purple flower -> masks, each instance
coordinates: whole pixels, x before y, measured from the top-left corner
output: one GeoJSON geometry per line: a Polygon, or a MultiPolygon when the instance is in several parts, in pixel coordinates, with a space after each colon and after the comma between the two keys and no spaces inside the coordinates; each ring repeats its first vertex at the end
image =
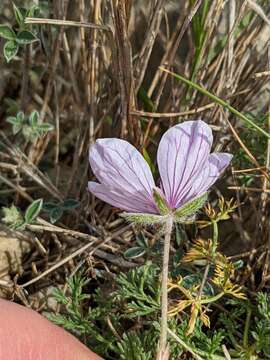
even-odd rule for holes
{"type": "Polygon", "coordinates": [[[159,210],[156,205],[153,194],[155,188],[164,199],[171,210],[180,208],[184,205],[207,192],[231,161],[233,155],[225,153],[210,153],[213,139],[211,128],[202,120],[197,121],[187,121],[170,128],[163,136],[158,147],[157,160],[161,181],[161,187],[157,189],[149,166],[138,150],[125,140],[113,138],[100,139],[90,148],[89,157],[90,164],[95,175],[99,182],[89,182],[88,187],[90,192],[100,199],[127,212],[138,213],[158,214],[159,210]]]}

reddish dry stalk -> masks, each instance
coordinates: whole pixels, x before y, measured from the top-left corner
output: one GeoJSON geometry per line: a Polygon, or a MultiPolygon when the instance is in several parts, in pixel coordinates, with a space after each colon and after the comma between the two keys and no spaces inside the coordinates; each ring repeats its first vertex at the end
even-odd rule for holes
{"type": "Polygon", "coordinates": [[[137,144],[138,144],[139,128],[138,124],[131,114],[131,110],[135,107],[134,82],[133,75],[132,48],[128,36],[128,20],[126,10],[125,1],[121,0],[117,1],[115,0],[111,0],[112,4],[113,17],[115,30],[116,54],[117,65],[119,74],[119,81],[121,104],[121,123],[122,121],[121,137],[125,137],[129,136],[130,140],[137,144]]]}

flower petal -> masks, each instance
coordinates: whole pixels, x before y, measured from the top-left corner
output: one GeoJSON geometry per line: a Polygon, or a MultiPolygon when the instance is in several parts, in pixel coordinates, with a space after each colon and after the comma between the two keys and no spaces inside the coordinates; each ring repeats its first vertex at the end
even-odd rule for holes
{"type": "Polygon", "coordinates": [[[136,148],[126,141],[119,139],[110,138],[106,139],[100,139],[90,148],[89,155],[90,164],[95,175],[100,182],[107,187],[109,191],[125,197],[126,200],[131,199],[141,204],[139,207],[142,207],[153,213],[157,212],[152,193],[155,183],[149,166],[143,157],[136,148]]]}
{"type": "Polygon", "coordinates": [[[150,205],[142,203],[136,196],[128,196],[119,190],[118,191],[105,185],[94,182],[88,182],[88,187],[89,191],[95,195],[95,196],[111,205],[129,212],[150,213],[157,213],[157,210],[150,205]]]}
{"type": "Polygon", "coordinates": [[[212,153],[209,157],[208,161],[203,170],[198,176],[190,189],[185,195],[185,197],[181,199],[181,203],[178,206],[183,204],[205,193],[216,181],[220,176],[225,169],[229,164],[232,158],[232,155],[227,153],[212,153]]]}
{"type": "Polygon", "coordinates": [[[212,143],[213,140],[211,128],[204,122],[200,120],[195,121],[187,121],[177,125],[168,130],[163,136],[160,142],[157,156],[157,160],[163,188],[167,201],[172,208],[176,208],[192,185],[192,184],[198,175],[202,170],[209,156],[212,143]]]}

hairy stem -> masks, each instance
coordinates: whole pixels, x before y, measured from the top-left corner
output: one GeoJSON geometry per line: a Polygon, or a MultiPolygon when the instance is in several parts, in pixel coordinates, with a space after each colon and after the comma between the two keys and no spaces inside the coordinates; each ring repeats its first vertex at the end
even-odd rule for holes
{"type": "Polygon", "coordinates": [[[161,329],[158,354],[157,360],[161,360],[165,354],[167,345],[167,334],[168,330],[167,326],[168,308],[168,272],[169,260],[170,242],[173,224],[173,218],[169,216],[166,222],[166,226],[164,244],[163,262],[162,273],[161,296],[161,329]]]}

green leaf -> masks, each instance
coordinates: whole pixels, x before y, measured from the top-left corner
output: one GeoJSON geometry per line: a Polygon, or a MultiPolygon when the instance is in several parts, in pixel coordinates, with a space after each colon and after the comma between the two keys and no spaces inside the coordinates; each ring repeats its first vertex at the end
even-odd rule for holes
{"type": "Polygon", "coordinates": [[[133,247],[129,249],[124,252],[124,257],[132,259],[130,258],[137,258],[145,254],[145,249],[144,249],[140,247],[133,247]]]}
{"type": "Polygon", "coordinates": [[[7,122],[13,125],[18,124],[18,122],[17,117],[8,117],[6,120],[7,122]]]}
{"type": "Polygon", "coordinates": [[[13,9],[15,16],[17,22],[20,27],[22,27],[24,24],[24,15],[22,13],[21,9],[19,8],[13,3],[13,9]]]}
{"type": "Polygon", "coordinates": [[[168,73],[178,80],[183,82],[187,85],[195,89],[212,100],[216,103],[222,106],[226,109],[227,109],[232,113],[235,115],[245,123],[245,125],[248,125],[255,129],[263,135],[269,139],[270,139],[270,133],[269,133],[259,126],[253,121],[233,107],[227,102],[215,95],[210,92],[204,88],[190,80],[189,80],[184,77],[180,75],[170,71],[162,67],[158,68],[163,71],[168,73]]]}
{"type": "Polygon", "coordinates": [[[127,213],[123,212],[125,213],[120,214],[120,216],[124,217],[127,221],[136,223],[140,224],[149,225],[160,223],[161,224],[165,222],[165,220],[163,216],[153,214],[141,213],[127,213]]]}
{"type": "Polygon", "coordinates": [[[18,122],[23,123],[25,117],[24,112],[20,111],[18,112],[16,117],[18,122]]]}
{"type": "Polygon", "coordinates": [[[140,234],[136,236],[136,241],[138,245],[142,248],[148,248],[148,239],[143,235],[145,234],[141,233],[140,234]]]}
{"type": "Polygon", "coordinates": [[[27,12],[25,17],[37,17],[39,15],[40,11],[40,10],[39,6],[35,5],[34,5],[32,6],[31,6],[29,10],[27,12]]]}
{"type": "Polygon", "coordinates": [[[207,199],[208,194],[206,193],[201,196],[189,202],[180,208],[176,209],[175,214],[176,219],[179,220],[184,219],[193,215],[200,209],[202,208],[205,203],[207,199]]]}
{"type": "Polygon", "coordinates": [[[66,199],[63,203],[62,205],[63,209],[68,210],[77,208],[80,204],[77,200],[73,199],[66,199]]]}
{"type": "Polygon", "coordinates": [[[54,126],[51,124],[47,123],[43,123],[38,125],[38,131],[39,129],[42,133],[46,133],[46,132],[54,130],[54,126]]]}
{"type": "Polygon", "coordinates": [[[63,290],[61,290],[57,288],[56,288],[52,290],[52,295],[58,303],[62,304],[63,305],[68,305],[69,301],[69,300],[62,291],[63,290]]]}
{"type": "Polygon", "coordinates": [[[20,45],[29,44],[33,42],[38,40],[38,38],[31,32],[27,30],[20,31],[17,35],[16,39],[17,43],[22,44],[20,45]]]}
{"type": "Polygon", "coordinates": [[[15,135],[21,131],[23,126],[24,117],[24,113],[20,111],[21,112],[18,112],[16,117],[9,117],[5,120],[9,123],[13,125],[12,130],[13,134],[15,135]]]}
{"type": "Polygon", "coordinates": [[[31,224],[36,218],[40,212],[42,208],[43,204],[43,199],[38,199],[34,201],[33,202],[27,209],[25,215],[25,220],[27,224],[31,224]]]}
{"type": "Polygon", "coordinates": [[[39,117],[39,113],[35,110],[32,112],[31,113],[29,117],[29,120],[30,124],[32,127],[36,127],[38,124],[39,117]]]}
{"type": "Polygon", "coordinates": [[[7,41],[4,46],[4,50],[3,48],[5,58],[8,63],[12,58],[14,58],[15,57],[18,51],[18,44],[14,41],[10,40],[12,41],[7,41]]]}
{"type": "Polygon", "coordinates": [[[18,134],[22,129],[22,127],[23,127],[21,123],[15,123],[17,124],[13,124],[12,131],[14,135],[18,134]]]}
{"type": "Polygon", "coordinates": [[[170,211],[169,207],[168,206],[166,201],[161,194],[159,189],[158,188],[154,188],[153,191],[153,195],[155,202],[155,203],[157,207],[160,212],[161,215],[165,215],[169,213],[170,211]]]}
{"type": "Polygon", "coordinates": [[[244,265],[244,261],[241,259],[236,261],[233,263],[234,268],[237,270],[241,269],[241,267],[242,269],[244,265]]]}
{"type": "Polygon", "coordinates": [[[176,224],[175,229],[175,239],[178,246],[179,247],[181,247],[183,243],[184,243],[189,240],[188,239],[187,235],[185,231],[180,224],[176,224]]]}
{"type": "Polygon", "coordinates": [[[138,98],[143,102],[144,106],[145,107],[147,111],[153,111],[154,109],[154,104],[152,100],[148,97],[146,90],[142,87],[140,87],[138,93],[138,98]]]}
{"type": "Polygon", "coordinates": [[[154,165],[146,149],[144,147],[142,151],[143,155],[144,159],[145,159],[149,166],[153,175],[155,174],[156,170],[154,165]]]}
{"type": "Polygon", "coordinates": [[[59,206],[57,203],[53,202],[47,202],[43,204],[43,210],[46,212],[51,212],[51,211],[59,206]]]}
{"type": "Polygon", "coordinates": [[[52,224],[53,224],[59,220],[62,216],[63,215],[63,211],[64,211],[62,207],[58,207],[54,208],[51,212],[50,210],[50,220],[52,224]]]}
{"type": "Polygon", "coordinates": [[[14,40],[16,39],[16,35],[12,28],[6,25],[0,25],[0,37],[4,37],[2,38],[9,40],[14,40]]]}

